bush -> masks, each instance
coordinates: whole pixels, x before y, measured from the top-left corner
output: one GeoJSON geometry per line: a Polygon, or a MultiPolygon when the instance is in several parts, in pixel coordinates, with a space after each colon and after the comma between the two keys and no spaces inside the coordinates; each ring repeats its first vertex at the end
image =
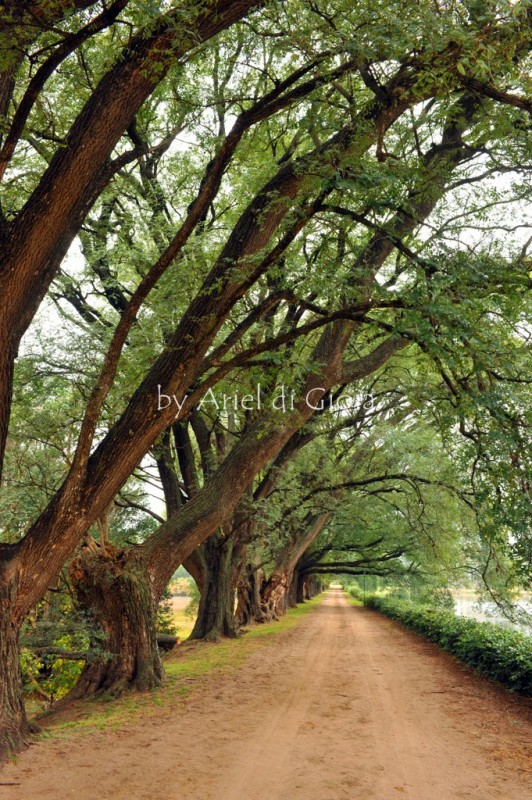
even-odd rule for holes
{"type": "Polygon", "coordinates": [[[175,618],[171,603],[171,595],[169,590],[167,587],[164,591],[158,606],[157,613],[156,627],[158,633],[177,636],[178,630],[175,622],[175,618]]]}
{"type": "Polygon", "coordinates": [[[510,690],[522,695],[532,696],[532,638],[517,631],[505,629],[495,624],[457,617],[450,611],[423,606],[384,597],[370,596],[366,601],[366,605],[404,624],[475,669],[484,676],[498,681],[506,685],[510,690]]]}
{"type": "Polygon", "coordinates": [[[358,585],[354,585],[349,588],[349,593],[354,599],[362,601],[364,597],[364,595],[363,591],[358,585]]]}
{"type": "Polygon", "coordinates": [[[192,581],[191,583],[190,592],[191,599],[190,602],[183,612],[186,618],[194,621],[198,615],[200,599],[200,593],[196,583],[192,581]]]}
{"type": "Polygon", "coordinates": [[[86,662],[97,656],[102,656],[101,644],[104,634],[88,613],[78,608],[68,592],[64,590],[48,593],[26,619],[22,628],[20,640],[21,648],[21,670],[24,690],[27,696],[40,703],[51,705],[66,695],[75,684],[86,662]]]}

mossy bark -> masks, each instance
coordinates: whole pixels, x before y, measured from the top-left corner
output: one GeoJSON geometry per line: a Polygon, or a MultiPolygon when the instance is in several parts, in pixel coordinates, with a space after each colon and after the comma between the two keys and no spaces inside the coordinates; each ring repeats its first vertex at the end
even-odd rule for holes
{"type": "Polygon", "coordinates": [[[156,639],[156,617],[158,598],[152,596],[148,574],[140,558],[129,552],[108,546],[85,552],[72,563],[70,571],[74,587],[80,604],[89,611],[96,624],[101,628],[104,638],[97,648],[102,653],[88,662],[76,686],[70,694],[69,700],[99,693],[115,697],[126,690],[145,690],[155,688],[161,684],[163,673],[156,639]]]}
{"type": "Polygon", "coordinates": [[[27,746],[30,732],[23,701],[18,641],[19,637],[19,627],[9,610],[14,606],[15,588],[13,581],[7,581],[0,585],[0,604],[3,612],[0,616],[0,762],[27,746]]]}

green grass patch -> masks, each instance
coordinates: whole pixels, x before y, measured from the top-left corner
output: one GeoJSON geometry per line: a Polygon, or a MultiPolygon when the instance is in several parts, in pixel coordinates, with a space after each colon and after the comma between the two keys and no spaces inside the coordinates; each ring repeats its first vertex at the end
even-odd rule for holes
{"type": "Polygon", "coordinates": [[[405,625],[429,640],[437,644],[457,658],[472,667],[482,675],[502,683],[513,692],[526,696],[532,696],[532,638],[515,630],[508,630],[491,622],[482,622],[457,616],[451,611],[414,604],[410,602],[383,597],[372,596],[367,599],[366,605],[405,625]]]}
{"type": "Polygon", "coordinates": [[[172,610],[172,615],[175,626],[177,630],[177,636],[182,640],[186,640],[192,631],[195,621],[193,617],[187,616],[186,608],[178,610],[172,610]]]}
{"type": "Polygon", "coordinates": [[[205,676],[225,674],[238,670],[250,655],[273,637],[293,629],[319,604],[324,596],[320,595],[294,609],[290,609],[281,620],[251,627],[240,638],[215,643],[201,642],[189,642],[180,646],[163,660],[165,671],[164,686],[152,692],[128,694],[113,700],[92,699],[79,704],[57,718],[44,721],[48,725],[40,735],[45,738],[65,739],[75,735],[84,736],[98,730],[118,730],[145,715],[160,713],[160,708],[180,701],[201,685],[205,676]],[[81,716],[71,719],[64,718],[74,714],[81,716]]]}
{"type": "Polygon", "coordinates": [[[353,596],[350,593],[344,592],[344,594],[346,598],[350,605],[358,607],[362,607],[364,605],[363,600],[353,596]]]}

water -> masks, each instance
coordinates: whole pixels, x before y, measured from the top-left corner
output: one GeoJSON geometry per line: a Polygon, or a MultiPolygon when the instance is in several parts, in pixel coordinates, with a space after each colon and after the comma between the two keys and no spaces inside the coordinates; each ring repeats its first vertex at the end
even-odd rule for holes
{"type": "MultiPolygon", "coordinates": [[[[532,617],[527,623],[523,622],[514,623],[503,616],[495,603],[484,602],[480,606],[477,600],[470,597],[455,595],[454,598],[455,606],[454,610],[457,615],[482,621],[486,621],[498,624],[503,627],[516,629],[532,637],[532,617]]],[[[518,608],[532,615],[532,601],[528,600],[522,600],[516,604],[518,608]]]]}

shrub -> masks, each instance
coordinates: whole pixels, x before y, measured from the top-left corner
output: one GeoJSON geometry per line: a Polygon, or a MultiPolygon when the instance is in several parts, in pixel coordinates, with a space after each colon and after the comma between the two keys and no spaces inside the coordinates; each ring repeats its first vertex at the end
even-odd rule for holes
{"type": "Polygon", "coordinates": [[[171,603],[171,595],[169,590],[167,587],[164,591],[158,606],[156,625],[158,633],[177,636],[178,630],[176,626],[175,619],[171,603]]]}
{"type": "Polygon", "coordinates": [[[489,622],[482,622],[458,617],[449,611],[383,597],[370,596],[366,601],[367,605],[412,629],[475,669],[484,676],[498,681],[504,684],[512,691],[525,696],[532,696],[532,638],[513,630],[508,630],[489,622]]]}
{"type": "Polygon", "coordinates": [[[191,583],[190,592],[191,599],[190,602],[183,612],[186,618],[194,621],[198,615],[200,599],[200,593],[196,583],[192,581],[191,583]]]}
{"type": "Polygon", "coordinates": [[[57,700],[61,699],[75,684],[86,662],[101,654],[101,643],[103,639],[103,632],[90,615],[78,608],[68,591],[56,591],[47,594],[27,618],[22,628],[20,640],[21,648],[21,670],[24,690],[27,696],[40,703],[51,705],[57,700]]]}
{"type": "Polygon", "coordinates": [[[362,589],[357,585],[354,585],[349,588],[349,593],[354,599],[359,600],[363,600],[364,594],[362,589]]]}

